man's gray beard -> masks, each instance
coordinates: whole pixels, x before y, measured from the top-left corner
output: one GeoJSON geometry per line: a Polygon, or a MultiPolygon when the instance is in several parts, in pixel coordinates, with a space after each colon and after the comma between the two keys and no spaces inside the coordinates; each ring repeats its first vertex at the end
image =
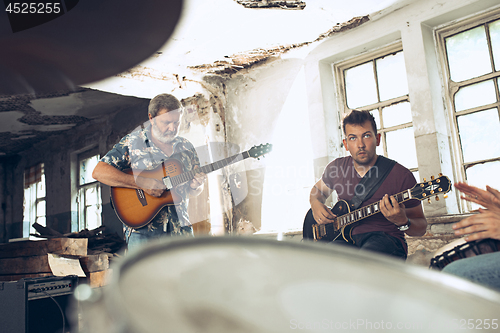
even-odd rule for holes
{"type": "Polygon", "coordinates": [[[152,132],[154,137],[159,141],[163,143],[170,143],[175,139],[176,135],[170,136],[165,136],[158,130],[157,126],[153,125],[152,128],[152,132]]]}

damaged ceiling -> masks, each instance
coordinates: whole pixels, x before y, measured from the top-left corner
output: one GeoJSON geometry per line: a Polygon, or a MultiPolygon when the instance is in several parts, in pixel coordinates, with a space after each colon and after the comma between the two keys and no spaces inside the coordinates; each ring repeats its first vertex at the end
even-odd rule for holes
{"type": "Polygon", "coordinates": [[[306,4],[304,1],[292,0],[285,1],[275,0],[234,0],[238,3],[242,5],[247,8],[268,8],[291,9],[298,9],[300,10],[305,8],[306,4]]]}
{"type": "Polygon", "coordinates": [[[70,91],[40,94],[35,97],[27,94],[7,96],[0,96],[0,156],[10,156],[31,148],[35,144],[53,135],[57,135],[89,122],[98,120],[105,115],[112,114],[126,108],[143,108],[144,99],[98,91],[87,88],[78,88],[70,91]]]}
{"type": "Polygon", "coordinates": [[[142,83],[137,78],[146,74],[158,82],[170,81],[179,83],[192,73],[219,75],[234,74],[266,61],[278,58],[288,51],[319,41],[331,35],[360,25],[368,21],[370,16],[351,14],[379,9],[372,0],[359,0],[347,5],[340,1],[320,0],[305,5],[305,1],[184,0],[182,17],[168,42],[162,47],[153,52],[149,58],[107,78],[93,83],[53,90],[54,92],[36,92],[9,94],[0,91],[0,156],[12,156],[32,147],[36,143],[55,135],[100,118],[105,115],[135,104],[139,105],[156,94],[146,87],[140,88],[149,93],[133,90],[142,83]],[[332,14],[334,4],[338,12],[339,6],[356,9],[337,15],[332,14]],[[300,16],[303,23],[317,22],[299,30],[294,23],[300,16]],[[240,30],[228,31],[227,26],[240,26],[240,30]],[[368,9],[359,9],[359,3],[364,3],[368,9]],[[216,15],[222,15],[225,19],[218,22],[216,15]],[[249,32],[253,37],[253,41],[246,37],[249,32]],[[128,86],[133,80],[137,86],[128,86]],[[227,14],[230,9],[235,15],[227,14]],[[294,6],[299,10],[289,10],[294,6]]]}
{"type": "Polygon", "coordinates": [[[305,42],[297,44],[285,45],[267,49],[257,49],[239,53],[224,57],[228,60],[218,60],[211,64],[205,64],[193,66],[189,66],[191,69],[208,74],[216,74],[220,75],[225,74],[233,74],[243,69],[246,69],[270,59],[276,58],[285,53],[291,50],[320,41],[336,33],[342,32],[356,27],[370,20],[367,14],[366,16],[356,17],[344,23],[335,25],[333,28],[322,34],[312,42],[305,42]]]}

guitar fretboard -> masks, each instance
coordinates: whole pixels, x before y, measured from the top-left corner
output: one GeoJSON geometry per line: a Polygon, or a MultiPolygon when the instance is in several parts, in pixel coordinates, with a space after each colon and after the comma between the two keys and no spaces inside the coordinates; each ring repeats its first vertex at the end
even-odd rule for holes
{"type": "Polygon", "coordinates": [[[222,168],[228,165],[232,164],[250,157],[249,152],[245,150],[245,152],[237,154],[210,164],[201,167],[169,178],[174,187],[189,181],[195,178],[195,175],[199,173],[203,173],[207,174],[222,168]]]}
{"type": "MultiPolygon", "coordinates": [[[[377,202],[357,209],[347,214],[337,217],[335,222],[333,222],[335,231],[336,231],[352,223],[354,223],[365,218],[376,214],[380,212],[380,201],[377,202]]],[[[412,198],[410,192],[412,190],[406,190],[404,191],[393,195],[396,199],[398,203],[401,203],[409,200],[412,198]]]]}

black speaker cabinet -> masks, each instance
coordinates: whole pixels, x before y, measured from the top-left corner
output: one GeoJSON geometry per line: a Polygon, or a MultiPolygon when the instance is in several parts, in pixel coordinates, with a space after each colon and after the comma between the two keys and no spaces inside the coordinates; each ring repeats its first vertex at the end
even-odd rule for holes
{"type": "Polygon", "coordinates": [[[0,329],[2,333],[65,333],[70,332],[71,327],[66,312],[68,305],[71,301],[74,289],[79,279],[75,276],[61,277],[27,278],[18,281],[8,282],[0,282],[0,329]]]}

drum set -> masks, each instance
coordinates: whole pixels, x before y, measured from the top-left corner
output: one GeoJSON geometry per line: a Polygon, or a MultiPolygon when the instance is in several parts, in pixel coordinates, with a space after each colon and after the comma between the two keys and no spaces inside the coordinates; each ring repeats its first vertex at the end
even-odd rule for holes
{"type": "Polygon", "coordinates": [[[452,262],[460,259],[472,257],[479,255],[500,251],[500,241],[493,239],[484,239],[470,242],[466,242],[465,238],[461,238],[449,243],[438,250],[434,255],[430,263],[430,268],[435,269],[442,269],[447,265],[452,262]]]}
{"type": "Polygon", "coordinates": [[[150,243],[137,252],[129,254],[114,264],[112,278],[107,286],[96,290],[80,285],[75,293],[79,306],[81,331],[94,333],[171,332],[196,333],[278,332],[305,331],[309,332],[392,331],[413,330],[425,332],[447,332],[498,329],[500,309],[500,293],[447,274],[408,264],[399,260],[340,246],[307,242],[279,241],[253,237],[210,237],[162,240],[150,243]]]}

